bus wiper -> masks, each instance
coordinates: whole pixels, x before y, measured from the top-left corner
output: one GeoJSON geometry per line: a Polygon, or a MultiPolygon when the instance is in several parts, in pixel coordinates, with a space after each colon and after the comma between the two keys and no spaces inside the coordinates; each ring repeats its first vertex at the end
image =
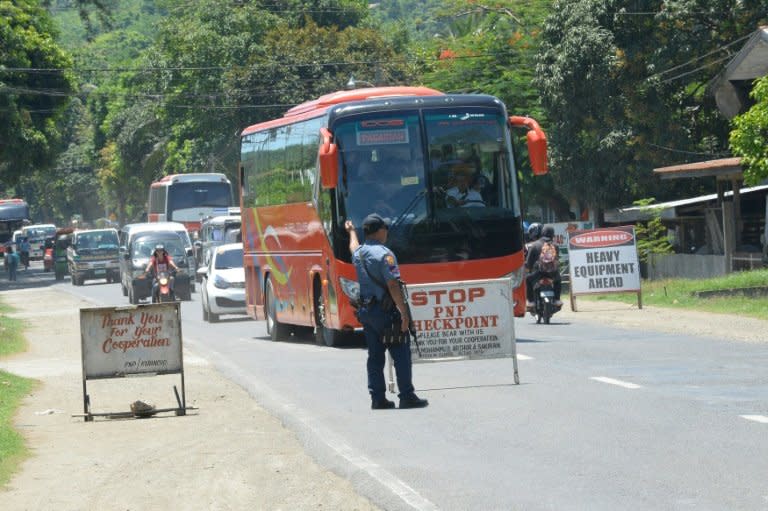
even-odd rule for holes
{"type": "Polygon", "coordinates": [[[426,196],[427,192],[426,190],[422,189],[413,198],[400,213],[396,216],[389,229],[391,231],[401,224],[403,220],[416,206],[420,201],[422,199],[426,196]]]}

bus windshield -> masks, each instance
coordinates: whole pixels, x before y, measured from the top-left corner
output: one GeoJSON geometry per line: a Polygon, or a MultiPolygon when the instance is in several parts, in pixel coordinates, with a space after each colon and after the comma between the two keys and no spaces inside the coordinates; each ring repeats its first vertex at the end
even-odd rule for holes
{"type": "Polygon", "coordinates": [[[29,207],[25,201],[18,199],[2,199],[0,202],[0,244],[4,244],[10,240],[14,231],[21,228],[24,221],[29,218],[29,207]]]}
{"type": "Polygon", "coordinates": [[[233,202],[230,184],[223,182],[213,182],[199,181],[176,183],[169,187],[167,208],[169,221],[200,221],[198,208],[225,208],[232,206],[233,202]]]}
{"type": "MultiPolygon", "coordinates": [[[[336,215],[339,225],[349,218],[359,228],[364,217],[373,211],[392,220],[387,244],[396,253],[401,263],[423,263],[467,260],[506,256],[521,250],[522,242],[514,226],[520,222],[520,209],[507,120],[502,110],[486,107],[455,107],[340,118],[333,129],[341,155],[336,215]]],[[[338,257],[348,260],[350,256],[341,243],[336,244],[338,257]]]]}

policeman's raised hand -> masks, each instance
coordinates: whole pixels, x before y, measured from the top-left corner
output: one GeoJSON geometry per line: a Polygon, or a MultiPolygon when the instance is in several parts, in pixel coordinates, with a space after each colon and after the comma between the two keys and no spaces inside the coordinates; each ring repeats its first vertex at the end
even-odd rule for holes
{"type": "Polygon", "coordinates": [[[350,232],[355,229],[353,222],[350,220],[346,220],[344,226],[346,231],[349,232],[350,232]]]}

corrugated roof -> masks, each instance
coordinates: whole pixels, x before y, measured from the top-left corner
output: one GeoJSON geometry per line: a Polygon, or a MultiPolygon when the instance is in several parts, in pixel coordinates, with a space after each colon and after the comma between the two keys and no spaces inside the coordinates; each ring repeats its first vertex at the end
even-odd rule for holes
{"type": "Polygon", "coordinates": [[[741,166],[741,159],[736,157],[676,165],[658,168],[653,169],[654,174],[660,175],[662,179],[672,179],[688,177],[702,177],[730,175],[739,175],[743,172],[741,166]]]}
{"type": "MultiPolygon", "coordinates": [[[[651,216],[645,211],[647,208],[656,209],[662,209],[662,218],[670,219],[675,218],[675,208],[688,205],[707,202],[718,199],[716,193],[692,198],[676,200],[657,204],[653,204],[647,207],[632,206],[623,208],[619,208],[605,212],[605,221],[611,223],[629,222],[648,219],[651,216]]],[[[740,189],[740,195],[745,195],[750,193],[768,190],[768,185],[760,185],[753,187],[740,189]]],[[[726,191],[724,196],[729,197],[733,195],[733,191],[726,191]]]]}

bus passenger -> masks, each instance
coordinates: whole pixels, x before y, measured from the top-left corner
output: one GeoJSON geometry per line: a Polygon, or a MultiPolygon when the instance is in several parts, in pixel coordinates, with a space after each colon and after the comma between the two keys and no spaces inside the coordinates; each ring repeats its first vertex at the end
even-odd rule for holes
{"type": "Polygon", "coordinates": [[[395,256],[385,245],[388,233],[388,221],[375,213],[367,216],[362,222],[365,239],[363,245],[359,243],[354,225],[349,219],[344,224],[350,238],[350,250],[360,286],[360,306],[358,310],[358,318],[362,324],[368,348],[367,370],[371,409],[390,409],[395,407],[395,403],[385,398],[386,388],[384,374],[385,354],[388,349],[393,360],[396,371],[399,394],[399,408],[420,408],[429,405],[427,400],[418,398],[414,392],[410,344],[408,329],[410,320],[399,282],[400,274],[395,256]],[[387,337],[395,340],[385,343],[387,337]]]}

